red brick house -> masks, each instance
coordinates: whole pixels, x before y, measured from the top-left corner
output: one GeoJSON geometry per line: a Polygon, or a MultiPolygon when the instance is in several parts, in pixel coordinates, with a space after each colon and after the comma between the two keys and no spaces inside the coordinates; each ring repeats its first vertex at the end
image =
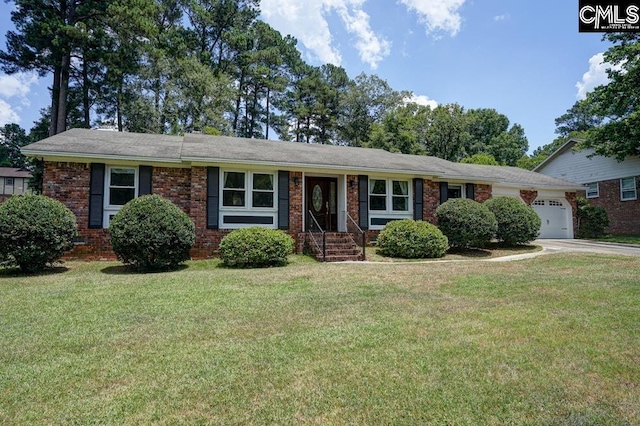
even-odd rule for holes
{"type": "MultiPolygon", "coordinates": [[[[109,245],[108,226],[110,218],[130,199],[148,193],[158,194],[171,200],[188,214],[196,224],[196,244],[192,253],[195,259],[214,255],[222,237],[233,229],[258,225],[284,230],[296,239],[298,252],[319,227],[337,243],[346,244],[359,227],[370,239],[392,219],[412,218],[434,222],[434,210],[448,198],[465,197],[483,201],[494,195],[514,196],[529,204],[541,196],[556,200],[566,208],[562,219],[566,238],[573,238],[576,184],[516,168],[452,163],[438,158],[390,153],[382,150],[190,134],[177,136],[91,131],[83,129],[74,129],[24,147],[22,151],[26,155],[43,159],[45,163],[43,194],[63,201],[78,217],[80,241],[72,255],[93,258],[114,257],[109,245]]],[[[345,259],[346,253],[329,253],[329,260],[345,259]]]]}
{"type": "Polygon", "coordinates": [[[640,199],[638,195],[638,188],[640,177],[640,157],[627,157],[623,162],[618,162],[615,158],[599,156],[595,156],[592,149],[575,150],[575,146],[580,140],[571,139],[551,155],[534,170],[538,172],[556,178],[569,180],[583,185],[583,189],[579,193],[587,198],[591,204],[603,207],[607,212],[611,224],[605,231],[614,234],[631,234],[640,235],[640,199]]]}

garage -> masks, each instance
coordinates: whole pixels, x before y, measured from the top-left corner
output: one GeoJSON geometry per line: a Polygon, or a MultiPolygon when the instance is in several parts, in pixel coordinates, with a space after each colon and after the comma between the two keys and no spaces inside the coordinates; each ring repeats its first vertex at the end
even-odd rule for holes
{"type": "Polygon", "coordinates": [[[573,238],[572,220],[571,209],[567,201],[563,199],[536,199],[532,204],[533,209],[541,217],[541,226],[539,238],[552,239],[560,239],[573,238]]]}

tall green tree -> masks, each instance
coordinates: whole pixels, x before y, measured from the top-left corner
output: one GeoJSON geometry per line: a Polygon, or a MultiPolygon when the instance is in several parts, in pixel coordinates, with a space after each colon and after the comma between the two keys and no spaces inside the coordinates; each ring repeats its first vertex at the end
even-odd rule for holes
{"type": "Polygon", "coordinates": [[[36,0],[15,0],[16,7],[12,13],[11,19],[17,29],[6,33],[7,51],[0,51],[0,64],[3,70],[9,74],[21,71],[37,71],[40,76],[52,74],[51,99],[51,118],[49,132],[50,136],[67,129],[69,87],[72,69],[72,58],[79,48],[88,44],[86,40],[92,32],[87,30],[96,24],[100,17],[104,16],[111,1],[83,0],[56,0],[52,1],[36,0]]]}
{"type": "Polygon", "coordinates": [[[369,75],[362,73],[347,85],[344,93],[340,109],[342,113],[338,119],[337,128],[337,139],[340,144],[352,146],[362,146],[367,144],[370,139],[372,126],[376,123],[381,123],[383,117],[392,110],[402,105],[405,99],[410,97],[410,93],[396,91],[390,87],[387,81],[375,75],[369,75]]]}
{"type": "Polygon", "coordinates": [[[30,139],[24,130],[18,124],[10,123],[0,128],[0,166],[19,168],[27,167],[29,163],[28,159],[20,152],[20,148],[30,143],[30,139]]]}
{"type": "Polygon", "coordinates": [[[413,103],[408,104],[398,107],[388,112],[384,115],[379,123],[373,123],[371,127],[371,134],[370,139],[365,146],[372,148],[383,149],[392,152],[397,152],[408,154],[425,155],[426,137],[431,118],[433,112],[429,106],[420,105],[413,103]]]}
{"type": "Polygon", "coordinates": [[[603,121],[603,118],[596,115],[594,111],[593,106],[590,102],[585,99],[578,101],[563,115],[555,119],[556,128],[555,133],[567,141],[571,133],[580,132],[585,132],[601,125],[603,121]]]}
{"type": "Polygon", "coordinates": [[[470,137],[464,108],[458,104],[453,104],[439,105],[432,111],[430,124],[427,130],[425,148],[427,154],[448,160],[456,162],[463,158],[465,146],[469,143],[470,137]]]}
{"type": "Polygon", "coordinates": [[[627,155],[635,156],[640,155],[640,33],[610,33],[605,35],[604,39],[613,44],[604,54],[604,60],[613,66],[607,72],[610,80],[608,84],[597,87],[587,95],[585,102],[588,111],[592,112],[596,118],[603,120],[599,125],[588,130],[585,146],[592,147],[598,155],[614,157],[621,162],[627,155]]]}

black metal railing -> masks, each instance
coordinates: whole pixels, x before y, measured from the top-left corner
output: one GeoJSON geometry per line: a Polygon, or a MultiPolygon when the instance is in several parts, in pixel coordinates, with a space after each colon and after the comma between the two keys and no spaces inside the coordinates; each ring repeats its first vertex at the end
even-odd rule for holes
{"type": "Polygon", "coordinates": [[[348,212],[345,212],[347,219],[347,226],[348,234],[356,246],[358,246],[358,244],[355,240],[353,236],[357,233],[349,230],[354,228],[361,237],[362,256],[362,260],[366,260],[366,254],[365,250],[366,246],[366,233],[362,230],[354,219],[350,216],[348,212]]]}
{"type": "Polygon", "coordinates": [[[312,220],[309,226],[308,234],[310,238],[310,242],[314,244],[318,251],[322,253],[322,261],[325,262],[326,260],[326,232],[320,225],[313,214],[311,210],[309,210],[309,215],[312,220]],[[319,233],[321,234],[321,247],[314,234],[314,230],[316,234],[319,233]]]}

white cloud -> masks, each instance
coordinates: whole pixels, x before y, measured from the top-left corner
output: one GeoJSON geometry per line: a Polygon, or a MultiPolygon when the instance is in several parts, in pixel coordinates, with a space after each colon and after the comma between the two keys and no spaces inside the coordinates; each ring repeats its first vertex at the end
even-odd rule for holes
{"type": "Polygon", "coordinates": [[[428,33],[440,30],[441,31],[447,32],[453,36],[459,32],[461,25],[462,19],[458,11],[467,0],[400,0],[400,3],[404,4],[408,9],[416,12],[420,20],[425,26],[428,33]]]}
{"type": "Polygon", "coordinates": [[[19,116],[7,102],[1,99],[0,100],[0,126],[4,126],[6,124],[19,122],[19,116]]]}
{"type": "Polygon", "coordinates": [[[21,110],[21,106],[29,106],[29,100],[27,97],[30,91],[31,86],[39,80],[35,73],[17,73],[12,75],[0,75],[0,125],[4,125],[12,122],[19,123],[20,119],[18,114],[21,110]]]}
{"type": "Polygon", "coordinates": [[[501,21],[509,20],[510,18],[510,14],[504,14],[500,15],[494,16],[494,21],[498,22],[501,21]]]}
{"type": "Polygon", "coordinates": [[[589,70],[583,74],[582,81],[576,83],[577,92],[576,97],[579,100],[585,99],[588,92],[592,91],[595,87],[606,84],[610,81],[606,72],[608,69],[621,70],[621,66],[612,66],[610,63],[604,62],[604,53],[599,53],[589,58],[589,70]]]}
{"type": "Polygon", "coordinates": [[[295,37],[314,55],[322,62],[340,65],[342,61],[342,56],[339,50],[334,46],[334,41],[325,14],[335,11],[341,19],[348,33],[356,37],[355,46],[362,61],[375,69],[380,61],[390,53],[390,43],[382,37],[378,36],[371,28],[369,21],[369,15],[361,8],[366,0],[307,0],[303,2],[296,0],[261,0],[261,12],[265,21],[283,34],[290,34],[295,37]]]}
{"type": "Polygon", "coordinates": [[[30,92],[30,86],[38,81],[38,76],[34,73],[18,73],[11,75],[0,75],[0,97],[7,98],[15,97],[16,96],[24,98],[30,92]]]}
{"type": "Polygon", "coordinates": [[[419,105],[428,106],[432,108],[433,109],[437,107],[438,106],[438,102],[432,99],[431,99],[425,95],[418,95],[412,94],[412,96],[411,97],[406,99],[405,102],[408,103],[415,103],[419,105]]]}

